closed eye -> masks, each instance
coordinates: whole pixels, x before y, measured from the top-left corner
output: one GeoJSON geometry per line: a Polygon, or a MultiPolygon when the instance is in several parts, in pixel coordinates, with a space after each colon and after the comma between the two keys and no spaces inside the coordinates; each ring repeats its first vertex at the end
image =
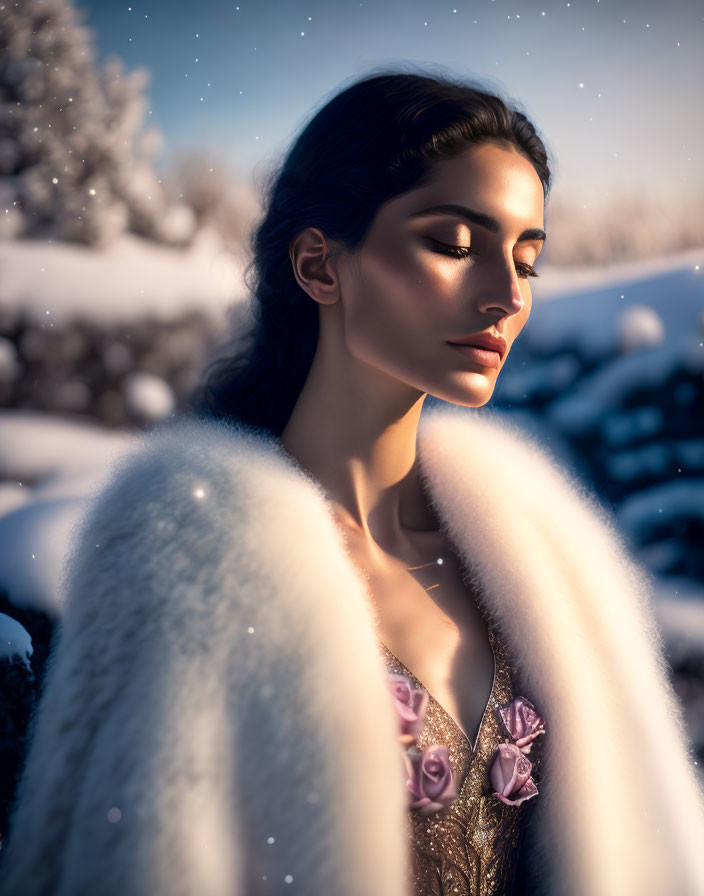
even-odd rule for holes
{"type": "MultiPolygon", "coordinates": [[[[465,259],[478,254],[469,247],[449,245],[430,237],[425,237],[439,253],[448,255],[452,257],[465,259]]],[[[540,277],[533,267],[523,262],[516,262],[516,268],[519,276],[523,278],[529,277],[540,277]]]]}
{"type": "Polygon", "coordinates": [[[458,258],[467,258],[476,253],[469,247],[449,245],[429,237],[425,237],[436,249],[440,254],[444,254],[458,258]]]}
{"type": "Polygon", "coordinates": [[[517,262],[516,266],[519,276],[524,277],[539,277],[539,274],[529,265],[525,263],[521,262],[517,262]]]}

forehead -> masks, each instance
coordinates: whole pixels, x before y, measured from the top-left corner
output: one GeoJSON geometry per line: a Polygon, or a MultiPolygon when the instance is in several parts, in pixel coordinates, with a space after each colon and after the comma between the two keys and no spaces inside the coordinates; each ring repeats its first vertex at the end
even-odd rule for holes
{"type": "Polygon", "coordinates": [[[532,163],[516,150],[486,143],[469,147],[457,156],[434,163],[430,179],[425,184],[402,195],[391,201],[396,207],[391,212],[405,215],[435,204],[457,203],[467,205],[508,223],[514,221],[522,228],[542,226],[544,207],[544,195],[542,183],[532,163]]]}

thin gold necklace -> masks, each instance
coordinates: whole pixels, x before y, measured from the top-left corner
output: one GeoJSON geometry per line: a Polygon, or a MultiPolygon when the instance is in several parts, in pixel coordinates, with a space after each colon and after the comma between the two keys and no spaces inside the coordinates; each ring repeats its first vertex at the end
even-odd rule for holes
{"type": "MultiPolygon", "coordinates": [[[[431,561],[427,563],[420,565],[412,567],[408,567],[407,570],[410,571],[425,568],[429,566],[443,565],[444,561],[443,557],[438,557],[435,561],[431,561]]],[[[439,586],[439,582],[425,589],[426,592],[431,590],[439,586]]]]}

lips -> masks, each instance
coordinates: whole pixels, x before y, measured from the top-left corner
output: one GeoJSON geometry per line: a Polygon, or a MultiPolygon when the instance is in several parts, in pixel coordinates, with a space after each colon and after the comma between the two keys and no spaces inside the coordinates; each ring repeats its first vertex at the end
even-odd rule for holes
{"type": "Polygon", "coordinates": [[[496,350],[470,345],[447,343],[452,347],[473,363],[486,367],[499,368],[501,361],[501,356],[496,350]]]}
{"type": "Polygon", "coordinates": [[[487,333],[477,333],[449,342],[453,345],[471,346],[476,348],[490,350],[498,353],[501,358],[505,355],[507,346],[506,341],[503,337],[494,335],[487,333]]]}

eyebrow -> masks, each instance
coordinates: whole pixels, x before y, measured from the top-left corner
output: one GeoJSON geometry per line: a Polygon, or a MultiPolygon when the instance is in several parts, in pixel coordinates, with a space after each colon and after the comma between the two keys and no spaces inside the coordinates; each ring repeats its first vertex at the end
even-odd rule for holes
{"type": "MultiPolygon", "coordinates": [[[[450,203],[433,206],[411,214],[409,218],[413,218],[425,215],[440,214],[456,215],[464,218],[487,229],[493,233],[497,233],[501,226],[496,219],[489,215],[455,203],[450,203]]],[[[546,232],[539,228],[530,228],[523,231],[519,236],[517,242],[533,240],[546,241],[546,232]]]]}

